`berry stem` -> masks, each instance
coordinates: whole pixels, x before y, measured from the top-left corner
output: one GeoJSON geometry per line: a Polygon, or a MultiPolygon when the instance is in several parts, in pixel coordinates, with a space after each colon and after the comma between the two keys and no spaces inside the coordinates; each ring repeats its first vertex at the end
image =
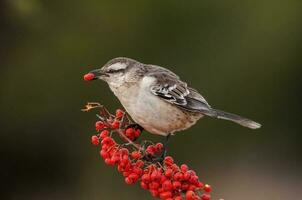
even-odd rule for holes
{"type": "Polygon", "coordinates": [[[87,105],[86,103],[85,108],[81,109],[81,111],[86,112],[90,111],[92,109],[102,107],[100,108],[104,107],[104,106],[97,102],[87,102],[87,105]]]}
{"type": "Polygon", "coordinates": [[[91,137],[91,143],[95,146],[100,146],[99,154],[107,165],[112,166],[117,166],[118,172],[123,175],[125,183],[131,186],[139,181],[142,188],[149,191],[154,197],[164,200],[211,200],[210,193],[212,189],[210,185],[201,183],[194,170],[190,169],[186,164],[177,165],[171,156],[166,156],[167,150],[167,145],[171,134],[168,134],[163,143],[154,143],[149,140],[143,140],[140,144],[135,142],[140,135],[142,130],[136,126],[131,126],[132,121],[125,111],[118,109],[113,116],[102,104],[92,102],[87,104],[83,111],[88,111],[94,108],[101,108],[97,116],[99,120],[95,123],[95,127],[98,133],[91,137]],[[120,143],[115,141],[114,136],[118,137],[124,142],[120,143]]]}
{"type": "Polygon", "coordinates": [[[131,141],[128,137],[124,135],[123,131],[120,129],[117,130],[120,136],[127,141],[127,142],[138,150],[142,150],[141,149],[140,145],[137,144],[131,141]]]}

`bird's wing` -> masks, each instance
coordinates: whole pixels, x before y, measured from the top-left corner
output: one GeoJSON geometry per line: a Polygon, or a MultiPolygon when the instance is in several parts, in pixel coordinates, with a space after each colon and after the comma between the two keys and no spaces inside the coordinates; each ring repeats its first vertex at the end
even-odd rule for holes
{"type": "Polygon", "coordinates": [[[150,66],[152,67],[146,75],[149,76],[154,77],[156,81],[150,86],[151,93],[161,98],[166,101],[179,107],[186,110],[198,112],[206,111],[210,109],[210,105],[206,101],[199,92],[192,88],[188,87],[186,83],[180,80],[178,76],[172,72],[164,68],[156,66],[150,66]]]}

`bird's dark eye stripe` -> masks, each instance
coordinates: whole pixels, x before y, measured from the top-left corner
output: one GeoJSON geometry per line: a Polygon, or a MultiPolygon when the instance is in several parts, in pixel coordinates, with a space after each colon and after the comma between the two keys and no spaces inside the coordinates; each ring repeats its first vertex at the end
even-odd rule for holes
{"type": "Polygon", "coordinates": [[[108,73],[112,73],[123,72],[126,70],[124,69],[118,69],[116,70],[110,69],[106,72],[108,73]]]}

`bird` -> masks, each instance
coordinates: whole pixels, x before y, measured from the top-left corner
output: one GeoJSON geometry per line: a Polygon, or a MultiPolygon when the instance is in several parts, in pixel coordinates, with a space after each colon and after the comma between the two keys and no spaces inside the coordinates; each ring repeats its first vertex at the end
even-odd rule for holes
{"type": "Polygon", "coordinates": [[[98,69],[93,70],[89,72],[93,80],[102,80],[106,82],[111,90],[118,99],[126,111],[134,121],[136,123],[149,133],[169,137],[177,132],[185,130],[191,127],[200,119],[205,116],[231,121],[248,128],[253,129],[261,128],[261,124],[247,118],[220,110],[211,107],[204,97],[195,89],[189,86],[186,82],[182,81],[178,75],[166,68],[151,64],[145,64],[133,59],[124,57],[118,57],[108,61],[105,65],[98,69]]]}

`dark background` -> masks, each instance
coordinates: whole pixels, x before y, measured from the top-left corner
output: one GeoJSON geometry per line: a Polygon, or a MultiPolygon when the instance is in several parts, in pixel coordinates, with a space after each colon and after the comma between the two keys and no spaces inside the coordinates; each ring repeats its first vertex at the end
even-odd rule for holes
{"type": "MultiPolygon", "coordinates": [[[[90,137],[94,132],[94,113],[80,113],[80,109],[88,101],[99,101],[113,110],[121,106],[107,86],[100,82],[84,82],[81,76],[90,70],[100,67],[111,58],[122,56],[130,57],[143,62],[164,66],[174,71],[202,93],[212,106],[249,117],[264,124],[261,129],[253,131],[225,121],[206,118],[190,129],[172,137],[169,153],[175,157],[178,163],[186,163],[198,172],[201,180],[210,184],[214,187],[213,199],[224,198],[230,200],[269,200],[298,199],[301,195],[302,182],[301,135],[301,56],[302,14],[300,1],[246,0],[213,1],[209,0],[197,1],[103,1],[97,0],[77,1],[7,0],[0,3],[0,83],[1,133],[0,137],[1,167],[1,199],[92,199],[152,199],[148,193],[137,186],[126,186],[122,178],[114,168],[107,167],[99,157],[96,148],[90,144],[90,137]]],[[[144,132],[144,137],[158,142],[164,139],[159,136],[151,136],[144,132]]]]}

